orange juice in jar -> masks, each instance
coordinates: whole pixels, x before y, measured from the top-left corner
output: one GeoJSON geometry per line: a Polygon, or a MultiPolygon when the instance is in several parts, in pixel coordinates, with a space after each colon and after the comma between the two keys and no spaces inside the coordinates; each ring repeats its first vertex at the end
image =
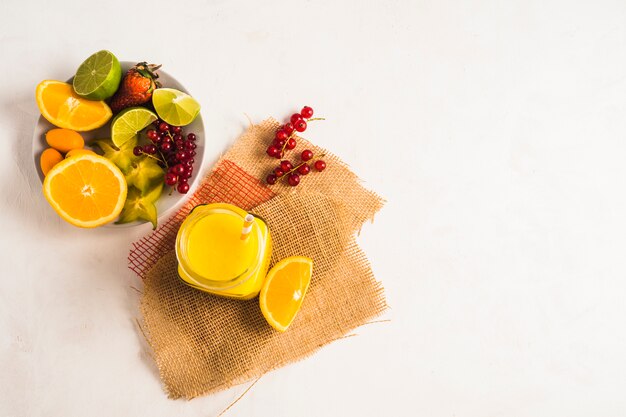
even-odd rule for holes
{"type": "Polygon", "coordinates": [[[178,232],[176,243],[176,254],[178,261],[178,272],[182,280],[189,285],[204,291],[221,296],[239,299],[251,299],[258,295],[266,275],[271,254],[272,244],[271,237],[267,226],[263,220],[250,214],[236,206],[224,203],[196,206],[182,224],[178,232]]]}

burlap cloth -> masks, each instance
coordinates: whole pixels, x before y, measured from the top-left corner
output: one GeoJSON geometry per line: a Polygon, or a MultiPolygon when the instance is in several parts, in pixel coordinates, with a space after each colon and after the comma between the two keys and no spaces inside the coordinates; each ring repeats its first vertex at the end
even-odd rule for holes
{"type": "Polygon", "coordinates": [[[173,398],[191,398],[231,387],[258,377],[271,370],[306,357],[324,345],[344,336],[353,329],[366,323],[386,309],[383,287],[375,279],[367,259],[355,241],[355,235],[365,221],[372,219],[383,203],[381,198],[361,186],[357,177],[338,158],[299,137],[297,149],[288,154],[295,162],[299,151],[309,148],[317,155],[325,154],[327,169],[321,173],[312,173],[303,178],[298,188],[279,183],[269,188],[261,181],[278,161],[265,156],[265,151],[279,124],[271,119],[249,128],[222,158],[183,208],[152,234],[133,244],[129,257],[129,267],[145,280],[140,307],[143,318],[141,326],[169,396],[173,398]],[[178,277],[176,258],[173,251],[178,228],[190,210],[197,205],[211,202],[229,202],[260,215],[267,222],[274,241],[272,263],[291,255],[309,256],[315,261],[311,284],[299,314],[285,334],[275,331],[264,321],[257,300],[239,301],[217,297],[186,286],[178,277]]]}

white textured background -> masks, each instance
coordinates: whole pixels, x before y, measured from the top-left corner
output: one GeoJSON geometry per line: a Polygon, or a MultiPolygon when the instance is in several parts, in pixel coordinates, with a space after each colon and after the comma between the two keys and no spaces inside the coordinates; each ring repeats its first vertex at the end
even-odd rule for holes
{"type": "Polygon", "coordinates": [[[133,323],[138,298],[128,285],[139,283],[125,265],[129,244],[149,229],[83,231],[64,224],[44,202],[32,163],[31,138],[37,115],[33,89],[41,79],[68,79],[81,61],[97,49],[110,49],[122,60],[147,60],[165,65],[200,101],[207,131],[207,166],[240,134],[247,123],[244,112],[257,122],[268,116],[280,118],[307,103],[329,119],[310,128],[309,139],[336,152],[373,188],[389,200],[372,225],[365,226],[360,239],[388,293],[390,323],[366,326],[354,337],[330,345],[311,358],[265,376],[228,414],[234,416],[618,416],[626,414],[626,257],[626,192],[626,3],[622,1],[519,0],[429,1],[108,1],[100,2],[3,0],[0,4],[0,259],[0,416],[215,416],[246,387],[187,402],[167,400],[133,323]]]}

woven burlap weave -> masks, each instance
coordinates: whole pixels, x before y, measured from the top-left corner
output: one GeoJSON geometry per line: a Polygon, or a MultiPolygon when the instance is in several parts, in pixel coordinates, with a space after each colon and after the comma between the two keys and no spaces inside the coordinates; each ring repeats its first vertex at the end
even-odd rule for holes
{"type": "Polygon", "coordinates": [[[323,154],[329,166],[324,173],[309,174],[296,189],[282,184],[268,188],[259,180],[277,163],[263,154],[279,123],[269,120],[247,130],[207,177],[189,202],[181,210],[154,233],[135,244],[129,256],[130,267],[145,280],[141,303],[142,327],[168,394],[174,398],[191,398],[223,389],[248,381],[276,368],[306,357],[324,345],[338,339],[381,313],[386,307],[382,286],[375,280],[366,257],[355,242],[355,235],[365,221],[372,218],[382,205],[380,198],[360,185],[356,176],[336,157],[299,138],[298,150],[310,148],[317,154],[323,154]],[[274,241],[272,263],[290,255],[305,255],[314,259],[314,272],[311,284],[301,310],[286,333],[275,332],[265,321],[258,306],[258,300],[238,301],[213,296],[186,286],[178,277],[176,260],[173,250],[175,237],[178,227],[191,208],[198,204],[218,201],[236,204],[266,219],[274,241]]]}

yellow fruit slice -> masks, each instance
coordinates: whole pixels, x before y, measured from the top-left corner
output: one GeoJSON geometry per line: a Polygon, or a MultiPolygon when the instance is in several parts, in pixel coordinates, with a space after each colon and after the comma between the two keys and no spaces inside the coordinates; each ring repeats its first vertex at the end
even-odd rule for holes
{"type": "Polygon", "coordinates": [[[283,332],[287,329],[294,319],[300,308],[311,280],[313,264],[312,259],[300,255],[283,259],[279,262],[269,271],[261,291],[259,300],[262,313],[269,324],[276,330],[283,332]]]}
{"type": "Polygon", "coordinates": [[[115,219],[120,213],[124,205],[127,193],[127,184],[121,171],[109,160],[101,156],[94,154],[85,153],[67,158],[55,165],[48,173],[43,184],[43,191],[46,198],[55,211],[66,221],[76,226],[88,228],[96,227],[107,223],[115,219]]]}
{"type": "Polygon", "coordinates": [[[36,99],[40,112],[49,122],[58,127],[79,131],[88,131],[101,127],[111,118],[112,114],[111,110],[107,104],[103,101],[93,101],[85,99],[77,95],[70,84],[58,81],[46,80],[40,83],[36,89],[36,99]]]}

